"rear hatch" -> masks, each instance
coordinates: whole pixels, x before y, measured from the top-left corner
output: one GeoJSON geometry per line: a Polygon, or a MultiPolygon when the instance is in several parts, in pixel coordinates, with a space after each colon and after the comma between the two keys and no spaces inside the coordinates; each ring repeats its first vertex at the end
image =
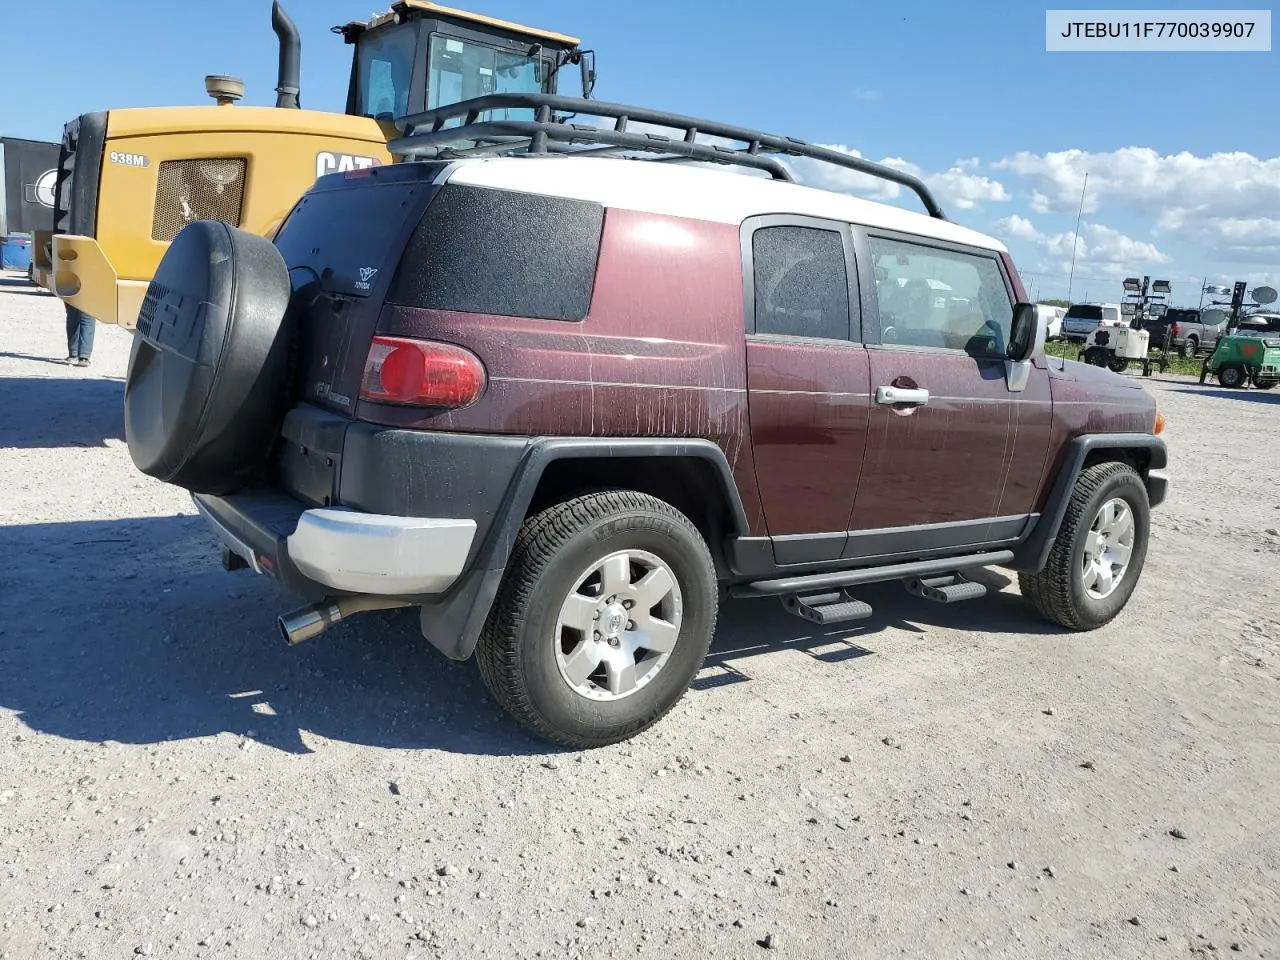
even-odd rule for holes
{"type": "Polygon", "coordinates": [[[276,237],[276,244],[289,267],[293,291],[291,304],[299,335],[297,398],[350,417],[354,413],[364,366],[386,292],[407,240],[437,188],[432,182],[445,163],[408,163],[383,166],[321,177],[298,203],[276,237]]]}

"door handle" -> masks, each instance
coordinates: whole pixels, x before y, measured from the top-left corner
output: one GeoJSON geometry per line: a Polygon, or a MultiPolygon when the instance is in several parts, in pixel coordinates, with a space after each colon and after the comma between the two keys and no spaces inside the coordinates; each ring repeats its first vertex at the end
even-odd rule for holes
{"type": "Polygon", "coordinates": [[[911,389],[889,386],[879,386],[876,391],[875,399],[878,404],[887,405],[907,404],[912,405],[926,405],[930,399],[928,389],[918,388],[911,389]]]}

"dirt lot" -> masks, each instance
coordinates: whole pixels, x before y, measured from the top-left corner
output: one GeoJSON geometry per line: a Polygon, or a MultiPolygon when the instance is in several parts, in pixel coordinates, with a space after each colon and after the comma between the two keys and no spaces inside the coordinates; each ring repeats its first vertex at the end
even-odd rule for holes
{"type": "Polygon", "coordinates": [[[486,702],[473,664],[451,664],[428,648],[405,615],[372,615],[291,651],[276,638],[274,616],[291,603],[262,578],[222,572],[214,544],[185,495],[136,473],[124,444],[120,409],[129,335],[99,326],[93,367],[65,367],[61,307],[10,274],[0,291],[0,957],[656,957],[844,956],[1053,957],[1280,956],[1280,491],[1280,394],[1233,393],[1172,378],[1150,382],[1170,420],[1171,498],[1155,517],[1150,560],[1134,601],[1119,621],[1093,635],[1065,635],[1039,623],[1008,582],[999,594],[954,608],[920,604],[895,585],[865,592],[877,615],[857,629],[819,634],[769,600],[728,604],[711,661],[686,701],[654,731],[626,745],[579,755],[545,749],[486,702]]]}

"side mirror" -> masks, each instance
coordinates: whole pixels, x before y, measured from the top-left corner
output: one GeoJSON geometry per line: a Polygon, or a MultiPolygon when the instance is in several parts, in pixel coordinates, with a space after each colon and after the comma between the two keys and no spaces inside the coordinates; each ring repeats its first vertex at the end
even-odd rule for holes
{"type": "Polygon", "coordinates": [[[1046,324],[1041,322],[1040,313],[1034,303],[1019,302],[1014,308],[1007,358],[1014,363],[1028,360],[1043,348],[1047,333],[1046,324]]]}

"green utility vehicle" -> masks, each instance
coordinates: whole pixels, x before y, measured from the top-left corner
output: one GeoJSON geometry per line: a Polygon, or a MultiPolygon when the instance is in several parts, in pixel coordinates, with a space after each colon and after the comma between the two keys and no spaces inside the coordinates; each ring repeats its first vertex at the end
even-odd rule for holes
{"type": "Polygon", "coordinates": [[[1202,385],[1210,374],[1215,375],[1220,385],[1229,388],[1253,387],[1265,390],[1274,388],[1280,381],[1280,333],[1267,330],[1249,330],[1246,325],[1219,338],[1213,351],[1203,362],[1200,378],[1202,385]]]}

